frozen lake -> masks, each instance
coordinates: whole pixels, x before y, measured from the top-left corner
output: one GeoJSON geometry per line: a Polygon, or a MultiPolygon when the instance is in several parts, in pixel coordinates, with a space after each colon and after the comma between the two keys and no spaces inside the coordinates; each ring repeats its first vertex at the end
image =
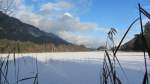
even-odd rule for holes
{"type": "MultiPolygon", "coordinates": [[[[35,76],[36,72],[36,61],[38,65],[39,74],[38,76],[39,84],[100,84],[100,73],[101,71],[104,54],[104,52],[68,52],[60,53],[62,52],[58,53],[34,53],[20,54],[16,54],[16,66],[14,66],[13,56],[11,53],[9,60],[10,60],[9,65],[9,69],[7,78],[9,79],[10,84],[14,84],[15,83],[17,79],[16,76],[16,72],[19,73],[18,78],[18,80],[29,77],[34,76],[35,76]],[[36,60],[37,58],[37,62],[36,60]]],[[[127,76],[127,80],[123,75],[123,74],[120,69],[121,68],[117,68],[118,74],[121,79],[123,82],[123,84],[142,84],[143,77],[144,72],[144,68],[143,53],[139,52],[119,52],[117,55],[118,58],[121,64],[124,69],[127,76]]],[[[33,79],[30,80],[22,81],[19,82],[19,84],[33,84],[33,79]]],[[[9,54],[0,54],[3,57],[5,57],[9,54]]],[[[148,62],[148,66],[150,66],[150,62],[148,62]]]]}

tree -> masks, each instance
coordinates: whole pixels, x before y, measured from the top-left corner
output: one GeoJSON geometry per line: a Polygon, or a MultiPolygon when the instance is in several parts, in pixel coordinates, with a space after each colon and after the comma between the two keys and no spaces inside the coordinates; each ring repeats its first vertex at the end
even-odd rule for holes
{"type": "Polygon", "coordinates": [[[148,48],[150,49],[150,22],[148,22],[147,24],[146,22],[144,33],[144,35],[148,44],[148,48]]]}
{"type": "Polygon", "coordinates": [[[15,8],[15,2],[17,1],[13,0],[0,0],[0,11],[4,13],[9,15],[12,14],[15,8]]]}
{"type": "Polygon", "coordinates": [[[147,22],[145,25],[144,30],[145,28],[144,33],[149,33],[150,31],[150,22],[147,22]]]}

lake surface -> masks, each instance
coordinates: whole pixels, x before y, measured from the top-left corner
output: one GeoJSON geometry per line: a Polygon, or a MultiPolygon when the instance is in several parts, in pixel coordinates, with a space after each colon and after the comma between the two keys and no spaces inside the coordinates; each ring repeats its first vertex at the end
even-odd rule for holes
{"type": "MultiPolygon", "coordinates": [[[[16,59],[14,65],[14,58],[13,54],[10,55],[9,62],[8,76],[7,77],[9,80],[10,84],[16,83],[17,79],[17,75],[19,80],[30,77],[35,76],[37,72],[37,67],[38,69],[38,78],[39,84],[100,84],[100,75],[104,56],[104,52],[61,52],[59,53],[35,53],[17,54],[15,55],[16,59]]],[[[117,67],[117,71],[119,76],[124,84],[141,84],[143,79],[144,69],[144,63],[143,58],[144,60],[143,53],[141,52],[118,52],[117,56],[125,72],[126,76],[125,78],[124,75],[118,64],[117,67]]],[[[19,84],[33,84],[34,79],[28,79],[30,80],[20,81],[19,84]]],[[[9,55],[7,54],[1,54],[0,53],[1,57],[5,57],[9,55]]],[[[148,63],[148,69],[150,65],[150,64],[149,60],[148,63]]]]}

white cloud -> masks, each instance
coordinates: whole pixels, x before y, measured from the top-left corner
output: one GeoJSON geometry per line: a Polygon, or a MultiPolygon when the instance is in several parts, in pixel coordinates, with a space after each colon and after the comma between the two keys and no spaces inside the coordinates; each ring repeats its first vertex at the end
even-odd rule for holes
{"type": "Polygon", "coordinates": [[[65,13],[65,14],[61,16],[54,21],[52,22],[54,22],[52,26],[53,29],[54,27],[54,31],[57,30],[55,31],[60,31],[60,30],[64,31],[68,31],[83,32],[93,30],[95,27],[96,29],[96,24],[92,23],[84,23],[80,22],[80,19],[76,17],[74,17],[70,14],[69,13],[65,13]]]}
{"type": "Polygon", "coordinates": [[[59,12],[59,13],[62,12],[66,11],[72,8],[73,6],[74,5],[68,2],[62,1],[58,1],[60,2],[54,3],[50,2],[42,5],[41,4],[40,11],[42,14],[47,14],[45,15],[50,14],[54,14],[55,11],[55,14],[59,12]]]}
{"type": "MultiPolygon", "coordinates": [[[[93,0],[62,0],[61,1],[65,1],[73,4],[73,6],[71,12],[77,14],[77,15],[81,15],[86,13],[90,10],[93,0]]],[[[54,0],[56,1],[60,1],[60,0],[54,0]]]]}
{"type": "Polygon", "coordinates": [[[101,41],[94,38],[87,36],[81,34],[90,31],[105,32],[109,29],[101,28],[95,23],[89,22],[81,22],[79,17],[76,17],[72,15],[72,14],[68,12],[63,12],[59,10],[65,10],[70,9],[73,5],[69,3],[64,1],[59,1],[61,2],[53,3],[52,2],[45,4],[43,4],[40,9],[40,13],[35,13],[33,10],[32,6],[27,6],[22,3],[24,2],[19,2],[20,6],[16,11],[16,13],[15,17],[19,18],[22,21],[26,23],[31,24],[38,27],[42,30],[47,31],[45,32],[50,32],[54,33],[58,35],[64,39],[70,42],[80,45],[86,45],[88,47],[96,47],[100,45],[101,43],[101,41]],[[57,9],[57,14],[55,11],[54,13],[54,9],[56,11],[57,9]],[[78,35],[74,33],[77,32],[78,34],[78,35]],[[48,15],[43,15],[43,14],[47,14],[48,15]],[[51,15],[50,13],[51,11],[51,15]]]}
{"type": "Polygon", "coordinates": [[[14,0],[16,4],[16,6],[21,5],[24,0],[14,0]]]}
{"type": "Polygon", "coordinates": [[[66,12],[65,14],[64,12],[64,16],[67,16],[72,18],[73,16],[69,13],[66,12]]]}
{"type": "Polygon", "coordinates": [[[87,47],[92,48],[96,48],[103,44],[103,42],[99,39],[86,36],[78,35],[72,32],[61,31],[60,33],[59,31],[59,36],[62,36],[62,38],[67,40],[72,43],[80,45],[85,45],[87,47]]]}

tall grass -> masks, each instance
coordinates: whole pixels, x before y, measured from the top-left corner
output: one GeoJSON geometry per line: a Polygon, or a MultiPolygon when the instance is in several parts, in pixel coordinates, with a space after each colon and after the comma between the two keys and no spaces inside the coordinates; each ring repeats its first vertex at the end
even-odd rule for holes
{"type": "Polygon", "coordinates": [[[115,46],[114,37],[117,32],[114,28],[111,28],[109,32],[108,33],[106,44],[106,48],[108,48],[106,51],[105,49],[104,58],[103,65],[101,77],[101,83],[104,84],[122,84],[121,80],[120,79],[117,75],[118,74],[116,70],[116,64],[119,64],[121,68],[121,66],[120,63],[118,59],[115,55],[115,51],[116,47],[115,46]],[[109,43],[113,46],[109,49],[108,44],[109,46],[109,43]]]}
{"type": "Polygon", "coordinates": [[[145,72],[143,80],[143,84],[149,84],[149,79],[148,70],[147,66],[148,68],[147,63],[146,52],[148,52],[149,59],[150,57],[150,51],[148,47],[148,45],[146,39],[144,35],[144,29],[143,31],[144,27],[143,29],[142,17],[142,13],[144,15],[149,19],[150,19],[150,15],[147,11],[142,8],[140,4],[138,5],[139,7],[139,12],[140,20],[141,34],[142,38],[140,39],[142,39],[142,43],[144,47],[143,51],[144,53],[144,60],[145,68],[145,72]]]}
{"type": "MultiPolygon", "coordinates": [[[[29,80],[33,80],[33,84],[38,84],[38,68],[37,57],[36,60],[36,64],[35,62],[36,66],[36,70],[37,68],[35,76],[27,77],[21,77],[19,76],[20,72],[19,73],[20,68],[19,65],[19,61],[16,60],[16,57],[17,53],[20,53],[20,47],[19,43],[17,43],[13,45],[17,45],[14,47],[15,48],[9,49],[8,54],[8,56],[4,57],[0,56],[0,84],[18,84],[25,81],[29,80]],[[10,73],[9,71],[10,71],[9,67],[11,63],[10,62],[10,56],[13,56],[13,60],[12,64],[15,66],[13,66],[14,68],[14,72],[10,72],[12,73],[10,74],[14,74],[15,80],[13,80],[17,82],[13,83],[9,81],[11,80],[8,78],[8,73],[10,73]]],[[[7,46],[6,48],[8,48],[7,46]]],[[[1,50],[3,50],[2,48],[1,50]]]]}
{"type": "MultiPolygon", "coordinates": [[[[127,82],[128,80],[128,79],[125,72],[120,63],[116,55],[122,43],[130,30],[135,23],[139,20],[140,20],[141,31],[142,41],[144,48],[143,50],[144,54],[144,59],[145,69],[145,73],[143,79],[143,83],[141,84],[149,84],[149,78],[147,64],[146,52],[148,53],[149,59],[150,57],[150,49],[148,48],[148,44],[144,35],[143,25],[142,20],[142,14],[148,18],[149,20],[150,18],[150,14],[139,5],[141,4],[137,5],[139,6],[139,18],[135,19],[128,28],[124,35],[123,36],[117,47],[114,46],[114,40],[113,35],[115,35],[116,31],[115,29],[111,29],[108,33],[108,36],[112,43],[113,43],[112,50],[112,54],[110,54],[108,50],[105,50],[103,65],[101,77],[100,76],[101,80],[101,84],[122,84],[122,83],[118,76],[117,78],[116,72],[117,73],[116,69],[115,71],[116,60],[118,65],[119,63],[119,66],[124,74],[125,78],[126,76],[127,82]],[[112,60],[111,58],[112,56],[112,60]]],[[[106,46],[106,48],[108,44],[109,46],[108,42],[109,43],[107,39],[106,45],[107,44],[106,46]]]]}
{"type": "MultiPolygon", "coordinates": [[[[114,38],[117,32],[115,29],[116,28],[111,28],[109,32],[108,33],[107,39],[109,39],[106,42],[106,47],[108,47],[108,49],[106,49],[104,53],[104,57],[102,71],[100,75],[101,84],[122,84],[122,82],[119,76],[119,72],[117,72],[116,67],[116,65],[119,65],[119,67],[123,73],[125,77],[127,82],[128,82],[128,78],[125,72],[126,72],[121,65],[121,64],[118,58],[117,57],[117,53],[119,49],[127,35],[130,30],[135,23],[140,20],[141,33],[141,37],[144,48],[143,50],[144,54],[144,60],[145,72],[142,81],[143,81],[142,84],[149,84],[149,75],[147,62],[148,60],[146,54],[147,52],[150,59],[150,49],[148,48],[148,44],[144,35],[144,31],[142,19],[142,14],[148,18],[149,19],[150,19],[150,15],[146,10],[142,8],[140,4],[139,5],[139,17],[134,20],[129,26],[126,31],[119,43],[117,47],[115,44],[115,40],[114,38]],[[108,46],[110,45],[112,45],[110,49],[108,46]]],[[[9,51],[8,52],[8,56],[6,57],[0,57],[0,84],[11,84],[8,78],[9,67],[10,63],[10,53],[13,53],[13,58],[14,72],[11,72],[15,74],[15,84],[20,84],[18,83],[23,82],[29,80],[33,80],[33,84],[39,84],[39,71],[37,57],[36,58],[35,66],[36,68],[36,72],[34,76],[28,77],[21,77],[20,79],[19,74],[20,74],[19,72],[20,70],[19,63],[16,59],[16,53],[20,53],[20,46],[18,42],[15,47],[9,51]]],[[[1,50],[3,50],[2,48],[1,50]]]]}

